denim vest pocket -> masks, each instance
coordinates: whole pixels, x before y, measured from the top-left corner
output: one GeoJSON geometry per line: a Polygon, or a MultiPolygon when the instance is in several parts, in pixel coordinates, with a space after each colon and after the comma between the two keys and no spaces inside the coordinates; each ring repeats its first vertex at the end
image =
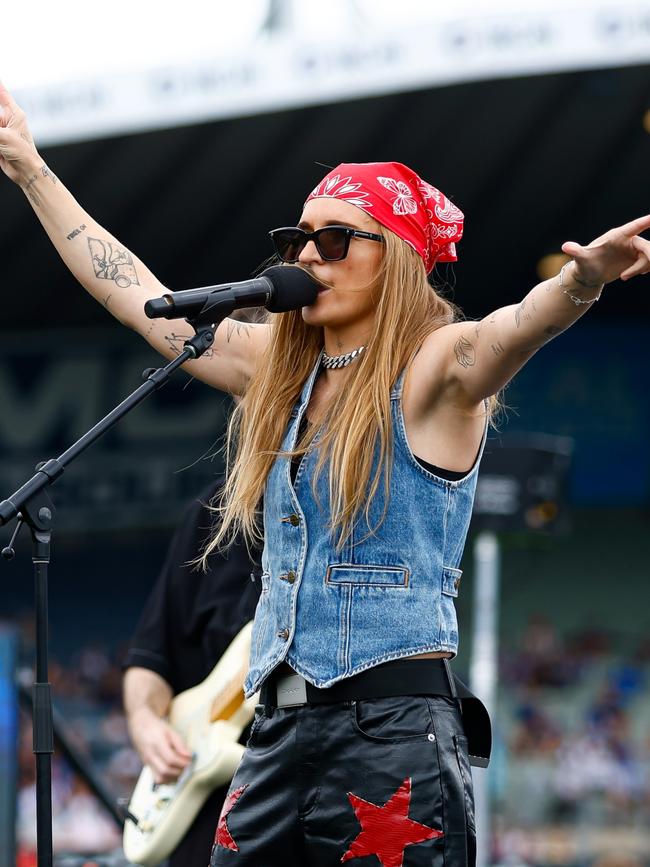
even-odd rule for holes
{"type": "Polygon", "coordinates": [[[400,696],[352,701],[350,705],[350,718],[354,731],[365,739],[378,744],[390,744],[419,741],[435,742],[433,720],[426,698],[422,696],[400,696]]]}
{"type": "Polygon", "coordinates": [[[442,587],[441,592],[446,595],[454,597],[458,597],[460,583],[463,572],[461,569],[450,567],[443,567],[442,587]]]}
{"type": "Polygon", "coordinates": [[[342,585],[392,587],[396,589],[406,589],[409,585],[409,572],[408,568],[376,565],[337,564],[328,566],[325,579],[326,585],[342,585]]]}

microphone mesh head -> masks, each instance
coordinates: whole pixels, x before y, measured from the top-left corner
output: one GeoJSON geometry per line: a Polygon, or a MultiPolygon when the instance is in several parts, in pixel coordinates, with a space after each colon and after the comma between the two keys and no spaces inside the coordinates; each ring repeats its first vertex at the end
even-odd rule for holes
{"type": "Polygon", "coordinates": [[[278,313],[296,309],[312,304],[316,299],[320,284],[301,268],[293,265],[276,265],[267,269],[260,275],[270,280],[274,289],[272,299],[266,306],[270,312],[278,313]]]}

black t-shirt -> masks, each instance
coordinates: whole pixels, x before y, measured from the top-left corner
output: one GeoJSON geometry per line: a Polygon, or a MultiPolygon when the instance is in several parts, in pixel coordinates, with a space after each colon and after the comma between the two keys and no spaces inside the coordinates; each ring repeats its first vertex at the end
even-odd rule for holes
{"type": "Polygon", "coordinates": [[[208,572],[186,564],[198,555],[210,531],[212,516],[203,504],[209,501],[223,480],[219,478],[188,507],[175,533],[163,568],[148,598],[123,662],[123,668],[138,666],[152,670],[165,679],[176,694],[200,683],[212,670],[232,640],[246,622],[252,620],[260,591],[260,551],[254,551],[252,561],[243,542],[235,542],[225,554],[215,553],[210,555],[208,572]]]}
{"type": "MultiPolygon", "coordinates": [[[[224,556],[217,553],[211,555],[207,573],[185,564],[195,558],[206,541],[212,521],[211,515],[202,504],[209,501],[224,479],[220,477],[187,509],[172,540],[164,566],[148,598],[123,663],[123,668],[138,666],[154,671],[167,681],[175,694],[196,685],[207,677],[242,626],[253,618],[260,590],[260,551],[253,551],[250,559],[244,542],[234,543],[224,556]]],[[[188,865],[208,863],[220,811],[228,786],[222,786],[212,792],[196,817],[190,828],[169,859],[168,867],[184,867],[188,865]]],[[[247,725],[239,742],[246,743],[249,730],[247,725]]]]}

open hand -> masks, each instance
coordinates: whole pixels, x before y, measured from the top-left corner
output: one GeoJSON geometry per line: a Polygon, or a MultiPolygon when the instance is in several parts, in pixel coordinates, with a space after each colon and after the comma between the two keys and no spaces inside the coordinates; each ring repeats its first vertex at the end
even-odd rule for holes
{"type": "Polygon", "coordinates": [[[27,122],[24,111],[17,105],[5,87],[0,82],[0,168],[14,183],[19,183],[23,174],[22,163],[37,153],[27,122]]]}
{"type": "Polygon", "coordinates": [[[650,229],[650,215],[639,218],[619,227],[610,230],[586,246],[582,246],[576,242],[565,242],[562,246],[562,251],[573,258],[575,262],[575,274],[577,279],[587,285],[595,286],[611,282],[617,279],[627,280],[632,277],[650,272],[650,241],[640,237],[640,233],[650,229]]]}

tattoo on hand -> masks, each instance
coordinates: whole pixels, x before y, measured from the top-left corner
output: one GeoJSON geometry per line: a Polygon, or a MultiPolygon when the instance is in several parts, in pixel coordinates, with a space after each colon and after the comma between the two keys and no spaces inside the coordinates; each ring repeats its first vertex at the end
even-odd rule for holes
{"type": "Polygon", "coordinates": [[[231,319],[228,319],[227,324],[226,341],[229,343],[235,331],[239,337],[243,332],[247,337],[250,332],[251,326],[250,324],[231,319]]]}
{"type": "Polygon", "coordinates": [[[34,142],[32,138],[28,135],[25,133],[21,133],[20,136],[22,139],[32,146],[34,146],[34,142]]]}
{"type": "Polygon", "coordinates": [[[462,367],[467,368],[475,365],[475,352],[473,344],[463,336],[461,336],[454,346],[454,351],[458,362],[462,367]]]}
{"type": "MultiPolygon", "coordinates": [[[[189,334],[180,334],[172,332],[163,337],[168,344],[171,350],[175,355],[179,355],[183,351],[185,342],[190,339],[193,335],[189,334]]],[[[215,351],[211,348],[202,354],[203,357],[212,357],[215,351]]]]}
{"type": "Polygon", "coordinates": [[[497,344],[491,344],[491,346],[493,353],[497,356],[501,355],[506,351],[500,342],[495,343],[497,344]]]}
{"type": "Polygon", "coordinates": [[[86,229],[86,225],[85,224],[81,224],[78,228],[76,228],[69,234],[65,237],[69,240],[73,240],[72,239],[80,234],[86,229]]]}
{"type": "Polygon", "coordinates": [[[93,238],[88,238],[88,242],[95,275],[98,279],[106,279],[114,281],[119,288],[127,288],[132,285],[139,285],[133,259],[129,251],[114,243],[93,238]]]}

